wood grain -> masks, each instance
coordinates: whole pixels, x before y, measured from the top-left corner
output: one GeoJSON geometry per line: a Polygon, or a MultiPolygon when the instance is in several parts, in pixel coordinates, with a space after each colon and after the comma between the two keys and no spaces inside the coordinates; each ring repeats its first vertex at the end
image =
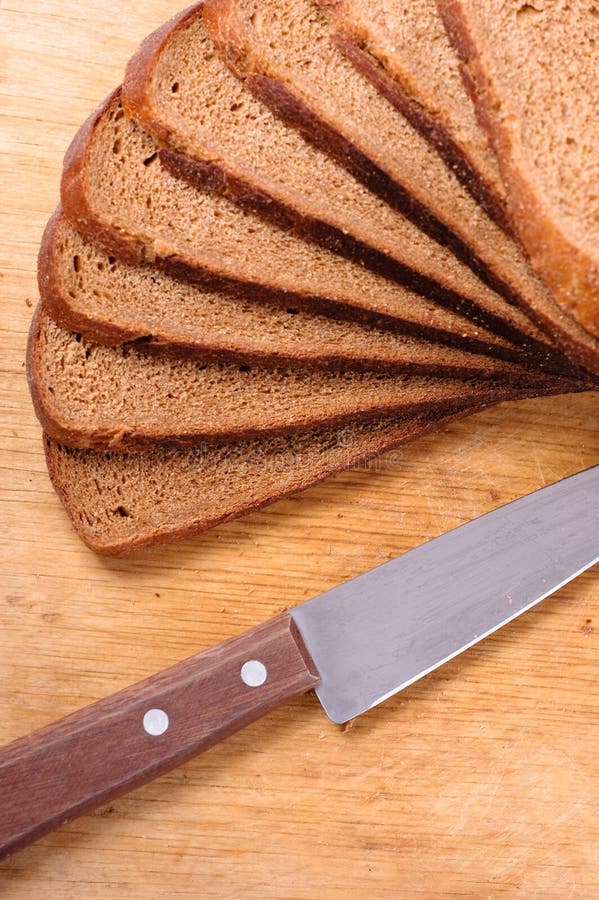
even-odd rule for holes
{"type": "MultiPolygon", "coordinates": [[[[534,611],[344,730],[330,724],[309,694],[154,783],[48,836],[0,866],[0,890],[6,898],[179,897],[249,898],[508,897],[592,898],[599,894],[599,822],[593,791],[598,773],[597,617],[599,613],[599,573],[592,570],[534,611]]],[[[167,0],[89,2],[7,0],[1,5],[1,270],[2,297],[0,389],[1,484],[0,718],[6,743],[222,640],[491,508],[599,460],[598,394],[513,403],[465,421],[369,466],[340,476],[305,494],[184,544],[128,561],[101,561],[83,547],[72,531],[45,473],[39,432],[29,402],[22,360],[35,294],[35,256],[44,223],[56,204],[62,155],[78,124],[121,78],[127,58],[141,38],[179,8],[167,0]]]]}
{"type": "Polygon", "coordinates": [[[4,813],[0,823],[0,859],[4,859],[50,831],[150,781],[206,750],[285,703],[315,687],[320,679],[289,613],[283,613],[241,634],[59,720],[0,749],[0,789],[4,813]],[[256,672],[243,673],[247,666],[261,667],[256,681],[256,672]]]}

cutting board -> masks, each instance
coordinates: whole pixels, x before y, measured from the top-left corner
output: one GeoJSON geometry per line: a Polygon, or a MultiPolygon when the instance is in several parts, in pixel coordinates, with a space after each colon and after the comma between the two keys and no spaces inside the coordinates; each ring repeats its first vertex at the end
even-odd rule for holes
{"type": "MultiPolygon", "coordinates": [[[[330,724],[312,695],[297,701],[164,778],[61,829],[0,866],[0,893],[9,900],[164,897],[271,898],[597,897],[599,820],[592,796],[598,773],[597,625],[599,613],[599,572],[591,571],[503,631],[344,729],[330,724]]],[[[179,8],[176,2],[13,0],[1,4],[1,283],[2,287],[1,448],[0,738],[6,742],[205,648],[477,515],[599,460],[599,394],[513,403],[485,412],[299,496],[180,545],[122,561],[99,560],[80,543],[52,491],[44,466],[39,429],[30,408],[23,361],[27,329],[36,297],[35,258],[43,227],[57,200],[62,155],[78,124],[121,78],[125,62],[141,38],[179,8]]]]}

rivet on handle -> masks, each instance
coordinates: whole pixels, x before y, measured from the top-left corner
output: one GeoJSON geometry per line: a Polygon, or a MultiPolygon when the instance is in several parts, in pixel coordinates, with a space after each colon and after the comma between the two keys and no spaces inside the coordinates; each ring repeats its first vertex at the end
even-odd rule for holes
{"type": "Polygon", "coordinates": [[[267,670],[263,663],[257,660],[249,660],[241,667],[241,680],[248,686],[254,688],[262,686],[265,682],[267,678],[267,670]]]}
{"type": "Polygon", "coordinates": [[[166,712],[160,709],[150,709],[145,714],[143,720],[143,726],[145,731],[152,736],[161,736],[168,730],[169,724],[169,718],[166,712]]]}

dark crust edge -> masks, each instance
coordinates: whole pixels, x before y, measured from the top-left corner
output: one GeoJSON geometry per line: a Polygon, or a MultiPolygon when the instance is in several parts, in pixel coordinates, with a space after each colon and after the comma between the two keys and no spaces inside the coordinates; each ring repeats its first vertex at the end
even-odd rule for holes
{"type": "MultiPolygon", "coordinates": [[[[433,398],[407,402],[403,401],[387,402],[378,406],[360,407],[333,414],[314,415],[302,414],[294,422],[266,427],[227,427],[226,431],[202,431],[201,426],[193,432],[152,431],[132,430],[122,427],[91,429],[68,421],[69,411],[65,410],[67,419],[49,402],[43,387],[43,357],[39,342],[41,332],[50,316],[39,303],[35,311],[28,336],[26,361],[27,377],[35,411],[43,430],[54,440],[72,448],[135,452],[146,450],[157,444],[179,448],[189,447],[200,444],[227,443],[248,439],[295,433],[318,427],[331,427],[347,424],[352,421],[366,421],[392,415],[410,416],[433,410],[446,410],[472,401],[470,396],[460,396],[460,385],[455,386],[457,396],[440,399],[433,398]]],[[[559,379],[531,378],[513,386],[499,382],[487,382],[476,387],[482,402],[509,399],[515,394],[528,396],[567,389],[570,385],[559,379]]],[[[463,384],[464,393],[471,394],[472,382],[463,384]]]]}
{"type": "MultiPolygon", "coordinates": [[[[208,31],[223,59],[246,86],[278,115],[302,133],[306,139],[311,141],[336,158],[369,187],[388,201],[383,184],[369,183],[368,165],[373,170],[372,164],[361,153],[355,158],[353,145],[316,117],[308,107],[279,81],[266,75],[256,74],[260,69],[259,61],[254,60],[239,23],[237,0],[206,0],[203,9],[203,17],[208,31]]],[[[527,314],[534,316],[539,325],[555,339],[572,359],[595,377],[599,374],[599,354],[594,350],[588,351],[589,338],[581,334],[578,338],[568,331],[561,309],[556,306],[556,319],[530,307],[519,297],[511,294],[511,302],[523,309],[527,314]]],[[[498,286],[491,282],[490,286],[507,297],[506,291],[499,291],[498,286]]],[[[573,363],[569,370],[571,375],[577,369],[573,363]]]]}
{"type": "Polygon", "coordinates": [[[168,544],[176,541],[194,537],[218,525],[263,508],[279,500],[283,500],[325,480],[332,475],[365,462],[377,455],[395,449],[408,441],[440,429],[455,420],[483,409],[486,405],[482,404],[466,409],[457,409],[451,415],[414,422],[412,432],[399,438],[383,436],[372,449],[347,456],[343,465],[328,464],[313,477],[305,476],[293,487],[249,503],[237,502],[233,508],[207,520],[169,526],[168,530],[160,527],[148,528],[145,533],[133,538],[103,543],[97,540],[76,522],[77,511],[74,505],[68,502],[66,493],[60,481],[58,456],[60,447],[44,434],[44,448],[47,468],[51,482],[69,517],[74,528],[88,548],[101,555],[112,556],[125,556],[156,544],[168,544]]]}
{"type": "MultiPolygon", "coordinates": [[[[412,97],[405,91],[400,83],[355,35],[343,36],[340,32],[337,46],[360,73],[364,75],[379,91],[427,140],[437,151],[446,165],[457,177],[472,197],[495,222],[502,229],[511,236],[513,232],[505,204],[482,174],[471,161],[464,147],[457,142],[444,125],[430,114],[412,97]]],[[[317,0],[325,9],[326,0],[317,0]]]]}
{"type": "Polygon", "coordinates": [[[42,308],[39,302],[35,308],[30,324],[26,346],[25,366],[28,386],[35,414],[40,424],[44,427],[45,415],[44,405],[42,399],[41,394],[38,388],[38,381],[36,372],[38,359],[38,355],[36,351],[36,346],[41,324],[42,308]]]}
{"type": "MultiPolygon", "coordinates": [[[[282,302],[324,314],[401,330],[405,333],[423,337],[425,333],[421,327],[398,317],[316,295],[308,295],[275,289],[261,284],[251,283],[203,269],[195,262],[175,254],[163,258],[150,253],[141,240],[104,225],[88,203],[86,187],[86,170],[88,151],[96,130],[107,108],[121,96],[121,89],[117,87],[88,119],[76,135],[65,157],[61,189],[63,211],[67,219],[86,237],[109,254],[113,254],[124,263],[134,265],[150,262],[179,278],[204,285],[213,289],[227,291],[242,291],[245,296],[258,300],[282,302]]],[[[551,373],[572,376],[572,371],[565,364],[564,358],[553,348],[525,336],[517,329],[513,337],[551,373]]],[[[509,348],[507,353],[500,352],[499,358],[518,363],[521,358],[509,348]]],[[[468,347],[480,352],[482,347],[471,342],[468,347]]],[[[446,339],[452,340],[448,331],[446,339]]]]}
{"type": "Polygon", "coordinates": [[[194,186],[219,193],[279,226],[290,230],[339,254],[436,301],[441,305],[465,314],[474,321],[488,326],[509,339],[521,334],[520,330],[505,329],[503,318],[487,311],[476,301],[446,287],[385,253],[378,251],[354,236],[313,216],[302,213],[288,204],[256,187],[234,170],[231,164],[186,156],[180,148],[175,135],[164,123],[156,112],[152,99],[152,82],[156,65],[165,46],[177,30],[202,13],[201,2],[176,16],[147,38],[140,46],[128,65],[122,89],[122,100],[126,113],[166,148],[161,151],[161,159],[166,169],[176,177],[183,178],[194,186]]]}
{"type": "MultiPolygon", "coordinates": [[[[340,134],[335,128],[319,118],[289,86],[266,72],[262,63],[254,54],[245,36],[238,11],[238,0],[205,0],[202,13],[206,28],[223,60],[251,92],[289,125],[297,129],[306,139],[334,158],[367,187],[410,219],[433,239],[446,246],[484,282],[509,302],[527,314],[532,312],[517,290],[496,273],[460,238],[455,234],[427,208],[374,163],[349,139],[340,134]]],[[[341,49],[341,45],[351,43],[333,31],[330,39],[341,49]]]]}
{"type": "Polygon", "coordinates": [[[460,0],[436,0],[438,10],[449,37],[461,61],[462,78],[475,107],[478,120],[486,132],[498,159],[503,179],[507,189],[510,213],[522,243],[526,248],[533,266],[545,281],[560,305],[563,316],[558,322],[545,322],[547,328],[552,326],[552,332],[568,349],[570,355],[595,375],[599,375],[599,274],[597,263],[566,239],[550,217],[543,210],[534,190],[527,185],[525,177],[512,162],[512,148],[510,135],[499,125],[498,118],[492,112],[500,103],[469,26],[467,14],[460,0]],[[578,307],[573,311],[569,288],[572,284],[585,286],[585,291],[578,294],[578,301],[586,297],[588,308],[581,315],[578,307]],[[568,320],[574,312],[576,318],[571,320],[574,326],[580,325],[580,331],[573,333],[568,320]],[[565,285],[563,272],[567,272],[565,285]]]}
{"type": "Polygon", "coordinates": [[[169,130],[163,126],[154,114],[150,90],[155,67],[161,52],[175,30],[199,14],[203,3],[196,3],[173,17],[144,39],[131,58],[127,66],[122,87],[122,101],[126,114],[132,118],[158,141],[167,143],[170,136],[169,130]]]}
{"type": "MultiPolygon", "coordinates": [[[[172,341],[147,332],[143,329],[129,329],[114,325],[110,321],[89,315],[83,310],[76,310],[70,305],[68,293],[61,278],[57,244],[64,217],[59,207],[49,220],[45,230],[38,259],[38,282],[42,304],[51,317],[64,328],[85,334],[90,340],[109,346],[134,341],[142,343],[147,350],[193,357],[201,356],[209,360],[278,365],[285,364],[334,369],[349,368],[358,371],[368,370],[437,376],[441,370],[437,364],[408,364],[370,357],[357,357],[315,353],[308,357],[264,350],[245,351],[232,348],[217,348],[200,342],[172,341]]],[[[406,327],[400,330],[407,336],[430,341],[483,356],[489,359],[490,365],[493,358],[518,366],[515,372],[490,370],[476,365],[450,368],[456,377],[500,378],[514,382],[526,377],[526,370],[539,371],[535,360],[522,359],[522,351],[517,348],[504,347],[431,327],[427,329],[406,327]]],[[[397,320],[381,324],[399,332],[397,320]]],[[[292,301],[288,300],[278,306],[292,307],[292,301]]]]}
{"type": "Polygon", "coordinates": [[[160,160],[166,170],[175,177],[185,181],[194,187],[222,195],[276,225],[292,231],[302,237],[350,260],[362,264],[369,270],[397,282],[447,308],[492,331],[505,339],[522,346],[542,364],[561,372],[570,371],[563,357],[549,345],[528,335],[499,315],[489,311],[475,302],[404,265],[321,220],[307,216],[262,192],[216,163],[203,163],[170,149],[160,150],[160,160]]]}
{"type": "MultiPolygon", "coordinates": [[[[260,509],[276,501],[285,499],[325,480],[332,475],[361,464],[382,453],[388,452],[409,441],[438,430],[458,419],[468,416],[509,399],[504,398],[453,409],[451,413],[443,412],[440,417],[430,413],[425,419],[416,419],[412,432],[399,438],[383,435],[374,447],[348,456],[342,465],[328,465],[313,477],[305,477],[294,487],[268,496],[261,500],[248,503],[238,502],[232,509],[202,522],[196,521],[186,525],[180,524],[161,528],[147,529],[144,534],[124,540],[101,543],[76,524],[76,508],[68,502],[60,481],[56,459],[59,448],[48,436],[44,434],[44,446],[48,471],[53,485],[75,529],[85,544],[97,554],[113,556],[124,556],[153,545],[169,543],[196,536],[218,525],[260,509]]],[[[510,399],[522,399],[529,395],[524,392],[513,395],[510,399]]]]}

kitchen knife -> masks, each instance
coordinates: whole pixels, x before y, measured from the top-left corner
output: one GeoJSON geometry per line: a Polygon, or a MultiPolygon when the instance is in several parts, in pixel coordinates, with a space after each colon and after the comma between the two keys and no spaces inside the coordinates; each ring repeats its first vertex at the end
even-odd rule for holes
{"type": "Polygon", "coordinates": [[[213,745],[296,695],[314,689],[329,718],[342,724],[378,704],[512,620],[599,561],[599,466],[595,466],[493,511],[317,597],[241,635],[0,749],[0,859],[59,825],[155,777],[213,745]]]}

